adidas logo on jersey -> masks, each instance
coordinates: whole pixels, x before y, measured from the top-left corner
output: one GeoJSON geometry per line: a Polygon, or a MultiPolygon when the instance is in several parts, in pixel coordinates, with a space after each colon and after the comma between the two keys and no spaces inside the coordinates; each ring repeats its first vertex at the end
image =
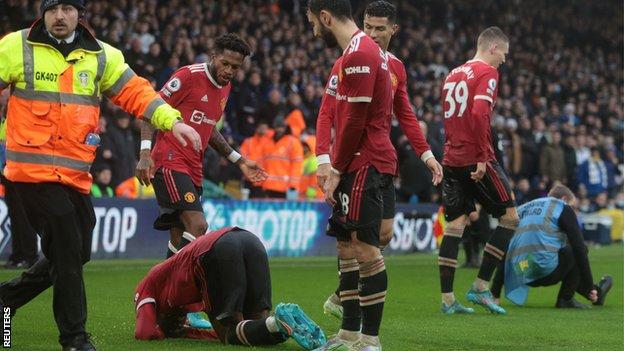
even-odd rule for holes
{"type": "Polygon", "coordinates": [[[204,95],[201,99],[202,102],[208,102],[208,96],[206,95],[204,95]]]}

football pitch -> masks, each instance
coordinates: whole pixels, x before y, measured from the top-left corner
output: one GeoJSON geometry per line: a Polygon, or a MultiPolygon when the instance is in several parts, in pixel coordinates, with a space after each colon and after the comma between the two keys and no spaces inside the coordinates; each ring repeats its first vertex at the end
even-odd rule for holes
{"type": "MultiPolygon", "coordinates": [[[[389,288],[381,334],[383,349],[391,351],[417,350],[621,350],[624,346],[624,308],[623,283],[624,248],[621,243],[607,247],[590,249],[590,259],[595,280],[608,273],[614,277],[614,285],[604,306],[583,311],[554,309],[557,287],[532,289],[526,307],[513,307],[509,301],[502,302],[509,314],[502,316],[492,315],[477,307],[475,315],[442,315],[439,310],[439,286],[435,254],[419,254],[387,257],[389,288]]],[[[133,339],[134,323],[133,294],[136,284],[156,261],[136,260],[91,261],[85,269],[89,313],[87,326],[98,350],[216,350],[245,349],[200,341],[178,340],[140,342],[133,339]]],[[[307,314],[320,324],[328,336],[336,332],[339,327],[338,321],[322,313],[322,302],[335,288],[337,280],[335,258],[271,258],[274,306],[279,302],[294,302],[300,304],[307,314]]],[[[12,321],[12,349],[32,351],[43,350],[59,350],[58,337],[51,309],[52,294],[50,289],[19,311],[12,321]]],[[[456,292],[461,302],[465,302],[464,293],[477,273],[477,269],[458,269],[455,281],[456,292]]],[[[301,349],[292,340],[271,349],[296,350],[301,349]]],[[[18,271],[1,271],[0,280],[6,280],[17,275],[18,271]]],[[[586,303],[586,299],[578,297],[579,301],[586,303]]]]}

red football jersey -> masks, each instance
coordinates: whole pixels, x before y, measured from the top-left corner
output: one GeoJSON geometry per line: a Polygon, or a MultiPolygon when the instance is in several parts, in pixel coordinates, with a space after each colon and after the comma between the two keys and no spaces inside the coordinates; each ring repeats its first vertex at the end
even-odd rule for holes
{"type": "MultiPolygon", "coordinates": [[[[393,101],[393,111],[403,130],[417,154],[421,155],[430,149],[425,137],[422,132],[416,116],[412,108],[407,91],[407,74],[403,63],[395,56],[388,52],[388,63],[391,78],[393,101]]],[[[334,122],[334,118],[336,98],[336,90],[338,86],[338,76],[342,62],[343,57],[340,57],[335,63],[330,74],[326,87],[325,93],[322,100],[317,121],[317,134],[316,155],[330,155],[331,133],[331,128],[334,122]]],[[[389,119],[386,128],[390,129],[391,120],[389,119]]]]}
{"type": "Polygon", "coordinates": [[[338,75],[342,62],[342,57],[339,57],[334,64],[331,71],[321,103],[317,119],[316,134],[317,143],[315,152],[317,156],[325,155],[329,156],[331,152],[331,129],[334,125],[335,108],[336,100],[336,92],[338,85],[338,75]]]}
{"type": "Polygon", "coordinates": [[[420,156],[431,149],[423,134],[409,99],[409,95],[407,89],[407,73],[403,62],[391,53],[387,52],[393,91],[393,112],[402,129],[413,148],[416,153],[420,156]]]}
{"type": "Polygon", "coordinates": [[[340,68],[338,72],[338,83],[336,91],[335,115],[334,124],[336,131],[335,147],[333,149],[332,162],[335,168],[342,172],[352,172],[367,164],[371,164],[381,173],[396,174],[397,168],[397,156],[389,137],[390,119],[392,111],[392,86],[388,66],[387,56],[371,38],[367,36],[361,31],[357,31],[343,54],[340,68]],[[362,110],[361,102],[368,103],[364,113],[352,113],[358,110],[362,110]]]}
{"type": "Polygon", "coordinates": [[[143,305],[147,303],[154,303],[158,314],[166,314],[177,311],[194,312],[203,310],[210,311],[211,307],[207,293],[207,289],[204,271],[199,261],[200,257],[205,253],[211,250],[214,244],[221,236],[239,228],[227,227],[216,231],[210,232],[198,238],[165,261],[153,267],[142,281],[137,286],[135,298],[136,312],[143,305]]]}
{"type": "Polygon", "coordinates": [[[202,186],[202,164],[204,151],[208,145],[213,129],[221,117],[227,101],[231,86],[230,84],[223,87],[219,85],[209,72],[207,63],[185,66],[176,71],[160,91],[160,96],[168,103],[180,111],[185,123],[191,126],[200,134],[202,142],[202,152],[196,152],[190,142],[184,148],[170,132],[158,131],[152,155],[156,168],[163,167],[187,174],[191,177],[195,185],[202,186]]]}
{"type": "Polygon", "coordinates": [[[444,82],[441,95],[443,105],[445,134],[446,136],[443,165],[459,167],[473,165],[479,162],[485,162],[495,160],[494,151],[492,147],[490,123],[491,113],[496,102],[498,87],[498,71],[492,66],[480,60],[471,60],[451,71],[444,82]],[[486,108],[476,109],[486,103],[486,108]]]}

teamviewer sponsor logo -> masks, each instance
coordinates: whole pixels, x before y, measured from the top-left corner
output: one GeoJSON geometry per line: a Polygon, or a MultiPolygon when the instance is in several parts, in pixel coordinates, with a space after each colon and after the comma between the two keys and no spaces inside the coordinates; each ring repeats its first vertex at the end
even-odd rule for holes
{"type": "Polygon", "coordinates": [[[205,115],[205,113],[201,111],[195,110],[194,110],[190,118],[190,122],[193,123],[197,124],[201,124],[204,119],[205,115]]]}
{"type": "Polygon", "coordinates": [[[369,74],[370,72],[370,67],[368,66],[352,66],[354,67],[349,67],[345,68],[345,73],[346,75],[357,74],[369,74]]]}
{"type": "Polygon", "coordinates": [[[10,307],[3,307],[3,348],[11,348],[11,311],[10,307]]]}

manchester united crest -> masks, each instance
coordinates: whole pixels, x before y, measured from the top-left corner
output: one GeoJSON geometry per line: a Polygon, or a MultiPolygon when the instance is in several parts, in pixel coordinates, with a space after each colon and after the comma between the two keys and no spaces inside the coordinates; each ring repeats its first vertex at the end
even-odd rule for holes
{"type": "Polygon", "coordinates": [[[191,192],[187,192],[184,196],[184,198],[186,202],[191,203],[195,202],[196,198],[194,194],[191,192]]]}

